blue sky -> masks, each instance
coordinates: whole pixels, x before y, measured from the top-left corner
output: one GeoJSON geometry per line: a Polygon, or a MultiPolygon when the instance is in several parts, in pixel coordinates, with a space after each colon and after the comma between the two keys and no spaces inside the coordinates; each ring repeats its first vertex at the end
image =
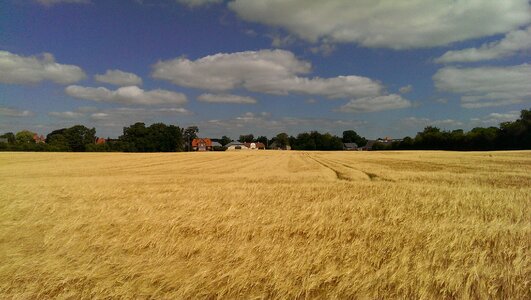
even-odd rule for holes
{"type": "Polygon", "coordinates": [[[369,138],[413,135],[427,124],[449,129],[497,125],[501,122],[516,119],[521,109],[529,109],[531,100],[531,8],[528,0],[484,1],[394,0],[373,1],[247,0],[131,0],[111,1],[89,0],[8,0],[0,2],[0,133],[27,129],[46,135],[54,129],[80,124],[97,129],[97,135],[115,137],[121,135],[123,127],[138,121],[147,123],[162,122],[181,126],[198,125],[201,136],[216,137],[227,135],[234,138],[247,133],[271,136],[280,132],[292,134],[312,130],[326,131],[340,135],[342,131],[352,129],[369,138]]]}

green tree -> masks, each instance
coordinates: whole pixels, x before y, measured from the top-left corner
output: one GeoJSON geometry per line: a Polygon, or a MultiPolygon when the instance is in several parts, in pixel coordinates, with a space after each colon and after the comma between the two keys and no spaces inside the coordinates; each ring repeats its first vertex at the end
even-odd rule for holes
{"type": "Polygon", "coordinates": [[[289,142],[289,137],[287,133],[281,133],[277,134],[275,141],[279,147],[284,148],[285,148],[290,145],[289,142]]]}
{"type": "Polygon", "coordinates": [[[15,134],[16,141],[17,143],[22,144],[35,143],[35,141],[33,138],[35,134],[35,133],[28,130],[23,130],[15,134]]]}
{"type": "Polygon", "coordinates": [[[238,138],[239,142],[244,143],[249,143],[254,142],[254,135],[252,134],[249,134],[245,135],[240,135],[239,140],[238,138]]]}
{"type": "Polygon", "coordinates": [[[11,132],[8,132],[0,136],[2,138],[6,138],[8,143],[10,144],[14,144],[16,142],[16,138],[15,134],[11,132]]]}
{"type": "Polygon", "coordinates": [[[95,141],[95,137],[96,131],[94,127],[90,129],[82,125],[76,125],[69,128],[64,131],[63,135],[67,139],[70,149],[75,152],[81,152],[85,151],[86,145],[93,144],[95,141]]]}
{"type": "Polygon", "coordinates": [[[359,135],[358,135],[356,131],[352,130],[348,130],[343,132],[342,142],[345,143],[355,143],[360,147],[364,146],[367,144],[367,140],[359,135]]]}
{"type": "Polygon", "coordinates": [[[191,144],[192,140],[198,137],[197,134],[199,132],[199,128],[196,126],[190,126],[185,129],[182,129],[182,136],[185,144],[184,148],[186,151],[190,151],[191,149],[191,144]]]}
{"type": "Polygon", "coordinates": [[[46,142],[46,144],[50,147],[55,151],[71,151],[71,150],[67,137],[63,134],[66,129],[62,129],[58,132],[57,130],[47,135],[46,142]]]}
{"type": "Polygon", "coordinates": [[[123,151],[130,152],[164,152],[183,151],[183,139],[182,135],[183,131],[178,127],[173,125],[166,125],[162,123],[155,123],[148,127],[145,127],[145,124],[140,122],[124,128],[124,134],[119,139],[123,151]]]}
{"type": "Polygon", "coordinates": [[[220,140],[220,144],[223,146],[227,145],[228,143],[232,142],[232,139],[229,137],[224,135],[220,140]]]}
{"type": "Polygon", "coordinates": [[[265,136],[258,136],[260,137],[256,138],[256,141],[261,143],[267,146],[266,147],[268,146],[268,138],[265,136]]]}

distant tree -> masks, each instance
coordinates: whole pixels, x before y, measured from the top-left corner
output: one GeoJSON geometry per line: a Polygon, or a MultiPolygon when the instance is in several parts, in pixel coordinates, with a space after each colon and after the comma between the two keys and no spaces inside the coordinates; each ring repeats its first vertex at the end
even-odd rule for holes
{"type": "Polygon", "coordinates": [[[417,133],[415,140],[416,147],[420,147],[420,149],[439,149],[443,141],[442,138],[442,134],[439,128],[432,126],[426,126],[422,132],[417,133]]]}
{"type": "Polygon", "coordinates": [[[244,143],[249,143],[254,142],[254,135],[252,134],[249,134],[245,135],[240,135],[239,140],[238,138],[239,142],[244,143]]]}
{"type": "Polygon", "coordinates": [[[497,148],[496,145],[497,139],[499,135],[499,128],[494,127],[490,127],[486,128],[476,127],[471,130],[467,135],[466,140],[467,138],[468,145],[470,150],[493,150],[497,148]]]}
{"type": "Polygon", "coordinates": [[[191,144],[192,140],[198,137],[197,134],[199,132],[199,128],[196,126],[190,126],[184,129],[181,129],[182,133],[182,137],[185,144],[184,150],[189,151],[191,150],[191,144]]]}
{"type": "Polygon", "coordinates": [[[509,149],[531,149],[531,109],[529,110],[521,110],[520,118],[512,122],[505,122],[500,124],[500,134],[499,141],[502,148],[509,149]]]}
{"type": "Polygon", "coordinates": [[[35,134],[35,133],[28,130],[23,130],[15,134],[16,142],[20,144],[35,143],[35,141],[33,138],[35,134]]]}
{"type": "Polygon", "coordinates": [[[69,128],[64,131],[63,135],[67,139],[70,149],[75,152],[81,152],[85,151],[86,145],[93,144],[95,141],[95,137],[96,131],[94,127],[90,129],[82,125],[76,125],[69,128]]]}
{"type": "Polygon", "coordinates": [[[16,141],[16,137],[14,133],[12,132],[8,132],[0,136],[2,138],[6,138],[8,143],[10,144],[14,144],[16,141]]]}
{"type": "Polygon", "coordinates": [[[275,141],[279,147],[284,148],[287,146],[289,146],[289,138],[288,134],[284,133],[281,133],[277,134],[275,141]]]}
{"type": "Polygon", "coordinates": [[[267,146],[266,147],[268,146],[268,138],[265,136],[258,136],[260,137],[256,138],[256,142],[259,142],[267,146]]]}
{"type": "Polygon", "coordinates": [[[227,145],[228,143],[232,142],[232,139],[230,137],[226,136],[222,136],[222,138],[220,140],[220,144],[223,146],[227,145]]]}
{"type": "Polygon", "coordinates": [[[342,139],[336,136],[329,133],[322,134],[317,131],[312,131],[309,133],[302,133],[298,134],[296,139],[292,143],[292,148],[296,150],[325,150],[323,151],[332,150],[343,150],[343,144],[342,139]]]}
{"type": "Polygon", "coordinates": [[[345,143],[355,143],[360,147],[364,146],[367,144],[367,140],[363,137],[359,136],[354,130],[348,130],[343,132],[342,142],[345,143]]]}
{"type": "Polygon", "coordinates": [[[57,130],[47,135],[46,142],[46,143],[49,147],[53,148],[54,151],[72,151],[70,147],[69,142],[67,138],[64,134],[65,129],[60,129],[62,130],[57,130]]]}
{"type": "Polygon", "coordinates": [[[122,143],[124,151],[129,152],[146,152],[151,147],[148,144],[147,136],[148,132],[146,128],[144,123],[138,122],[130,126],[123,128],[123,135],[119,139],[122,143]]]}
{"type": "MultiPolygon", "coordinates": [[[[183,140],[182,135],[183,131],[178,127],[173,125],[168,125],[161,123],[155,123],[146,128],[144,123],[136,123],[128,127],[124,127],[124,134],[119,139],[120,145],[125,152],[166,152],[183,151],[183,140]]],[[[111,150],[114,145],[110,144],[111,150]]]]}

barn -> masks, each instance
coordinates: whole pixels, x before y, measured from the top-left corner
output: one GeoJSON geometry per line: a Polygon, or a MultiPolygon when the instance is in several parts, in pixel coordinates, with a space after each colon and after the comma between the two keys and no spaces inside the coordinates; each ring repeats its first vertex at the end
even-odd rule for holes
{"type": "Polygon", "coordinates": [[[240,142],[235,141],[228,144],[224,146],[227,147],[227,151],[236,150],[245,150],[249,149],[244,143],[240,143],[240,142]]]}

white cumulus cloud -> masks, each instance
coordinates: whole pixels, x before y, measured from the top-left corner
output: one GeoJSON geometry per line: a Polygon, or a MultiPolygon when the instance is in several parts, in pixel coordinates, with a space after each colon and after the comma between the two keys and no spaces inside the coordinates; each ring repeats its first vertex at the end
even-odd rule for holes
{"type": "Polygon", "coordinates": [[[45,53],[40,56],[30,56],[26,57],[17,55],[6,51],[0,51],[0,82],[11,84],[25,84],[42,82],[46,80],[61,84],[68,84],[78,82],[86,77],[85,73],[80,67],[73,65],[60,64],[56,62],[54,56],[49,53],[45,53]]]}
{"type": "Polygon", "coordinates": [[[212,103],[216,103],[239,104],[253,104],[257,103],[257,100],[251,97],[243,96],[228,94],[216,94],[204,93],[197,97],[197,100],[201,102],[212,103]]]}
{"type": "Polygon", "coordinates": [[[531,99],[531,65],[527,64],[514,66],[465,68],[446,67],[439,70],[433,77],[436,88],[441,91],[459,94],[461,94],[461,106],[465,108],[476,108],[507,105],[512,104],[526,102],[531,99]]]}
{"type": "Polygon", "coordinates": [[[440,57],[436,59],[436,62],[441,63],[472,62],[496,59],[510,56],[521,51],[523,51],[531,49],[531,25],[525,29],[510,32],[501,40],[485,44],[478,48],[469,48],[460,50],[448,51],[440,57]]]}
{"type": "Polygon", "coordinates": [[[154,65],[154,69],[152,74],[154,78],[167,80],[177,85],[202,89],[218,91],[224,91],[241,88],[256,92],[283,95],[294,93],[324,96],[330,98],[347,98],[379,95],[383,88],[380,83],[369,78],[351,75],[328,78],[311,78],[300,76],[311,72],[311,63],[297,59],[292,52],[283,50],[261,50],[232,53],[222,53],[204,57],[196,60],[181,58],[165,61],[161,61],[154,65]]]}
{"type": "Polygon", "coordinates": [[[383,47],[399,49],[440,46],[454,42],[508,32],[529,23],[531,19],[531,12],[528,0],[455,0],[451,1],[431,0],[358,0],[354,1],[336,0],[319,1],[297,0],[235,0],[229,3],[229,7],[245,20],[282,28],[303,39],[313,42],[325,39],[331,42],[353,42],[369,47],[383,47]]]}
{"type": "Polygon", "coordinates": [[[54,112],[49,112],[48,115],[54,117],[62,119],[78,119],[85,116],[85,114],[81,112],[73,111],[64,111],[60,112],[52,111],[54,112]]]}
{"type": "Polygon", "coordinates": [[[105,74],[98,74],[94,76],[96,81],[104,83],[107,83],[119,86],[123,86],[140,85],[142,84],[142,79],[134,73],[125,72],[120,70],[107,70],[105,74]]]}
{"type": "Polygon", "coordinates": [[[221,3],[223,1],[221,0],[177,0],[177,2],[188,6],[192,8],[206,5],[213,4],[221,3]]]}
{"type": "Polygon", "coordinates": [[[408,86],[404,86],[399,89],[399,93],[404,94],[411,92],[413,90],[413,86],[411,85],[406,85],[408,86]]]}
{"type": "Polygon", "coordinates": [[[34,115],[35,114],[31,111],[27,110],[22,110],[14,108],[0,106],[0,116],[9,117],[30,117],[34,115]]]}
{"type": "Polygon", "coordinates": [[[91,87],[85,87],[74,85],[66,87],[65,92],[72,97],[96,101],[109,102],[114,102],[128,104],[155,105],[156,104],[183,104],[187,102],[187,97],[183,94],[165,90],[155,89],[157,90],[146,91],[135,86],[121,87],[116,90],[112,90],[102,87],[95,88],[91,87]]]}
{"type": "Polygon", "coordinates": [[[427,126],[434,126],[441,127],[444,129],[454,129],[460,126],[466,125],[462,122],[457,120],[452,119],[448,119],[434,120],[427,118],[412,117],[408,117],[403,119],[399,122],[402,127],[411,128],[421,129],[427,126]]]}
{"type": "Polygon", "coordinates": [[[473,118],[470,120],[473,126],[497,126],[501,123],[510,121],[514,121],[520,118],[520,111],[508,111],[510,112],[496,113],[491,113],[487,115],[480,118],[473,118]]]}
{"type": "Polygon", "coordinates": [[[372,112],[397,109],[406,108],[411,106],[411,102],[396,94],[387,95],[372,97],[365,97],[351,100],[347,103],[340,107],[338,111],[343,112],[357,113],[372,112]]]}

